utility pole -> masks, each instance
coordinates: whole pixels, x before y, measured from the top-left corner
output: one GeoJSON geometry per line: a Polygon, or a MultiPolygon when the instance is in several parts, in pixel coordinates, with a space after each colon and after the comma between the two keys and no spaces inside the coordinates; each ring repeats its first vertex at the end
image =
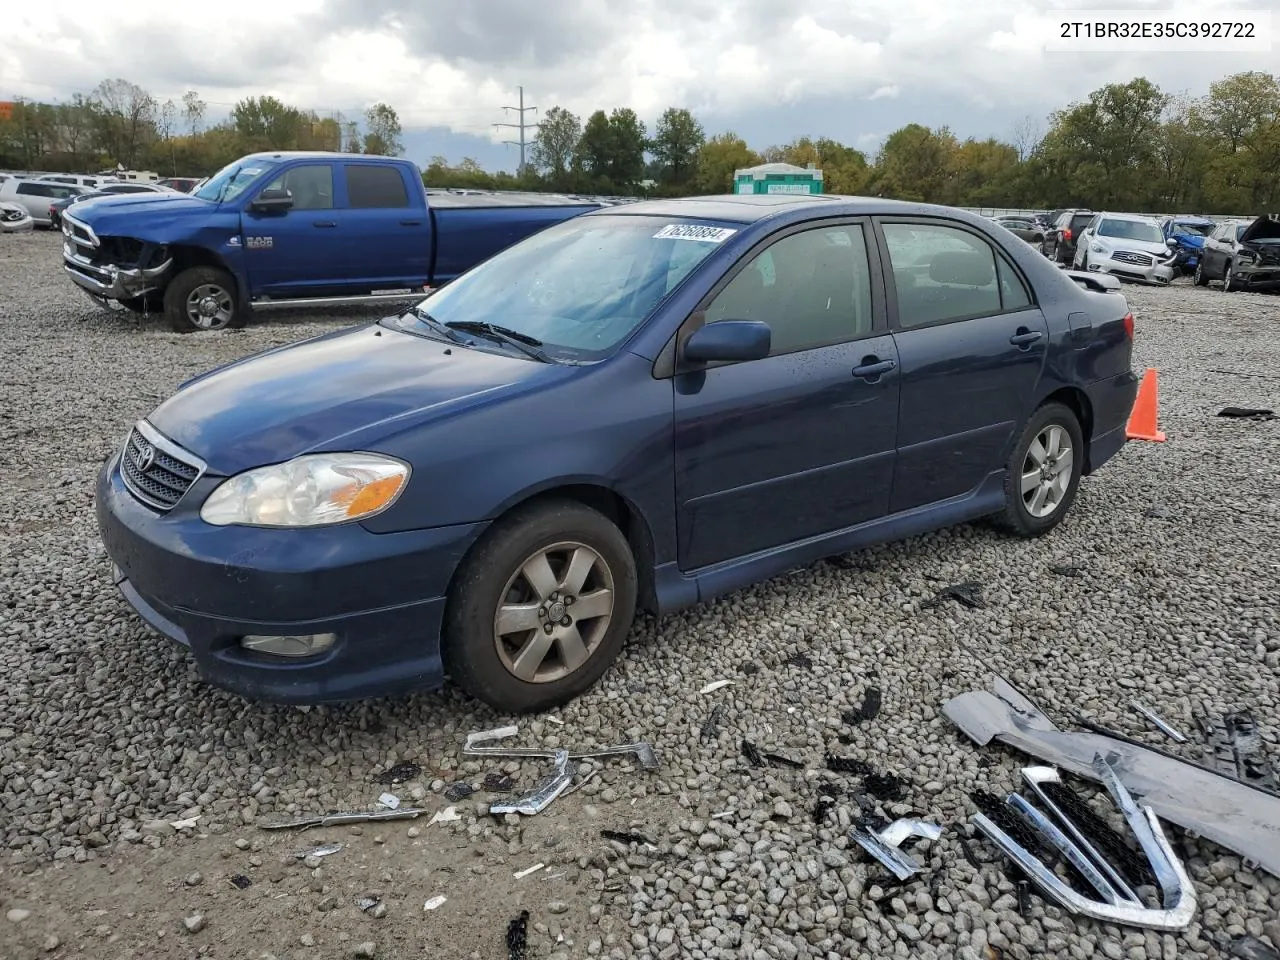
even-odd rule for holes
{"type": "Polygon", "coordinates": [[[525,123],[525,113],[529,111],[536,111],[538,107],[532,106],[526,107],[524,103],[523,86],[518,87],[519,95],[519,106],[505,106],[503,110],[514,110],[518,112],[519,123],[495,123],[496,127],[519,128],[519,141],[508,140],[503,143],[520,147],[520,155],[518,171],[518,176],[523,177],[526,169],[526,149],[533,141],[527,140],[525,134],[526,128],[536,128],[540,125],[536,123],[525,123]]]}

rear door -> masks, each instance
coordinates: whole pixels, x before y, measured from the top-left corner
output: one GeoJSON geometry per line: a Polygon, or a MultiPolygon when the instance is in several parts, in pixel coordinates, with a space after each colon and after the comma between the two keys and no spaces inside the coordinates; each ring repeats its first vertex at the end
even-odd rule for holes
{"type": "Polygon", "coordinates": [[[978,230],[958,222],[931,218],[877,218],[888,284],[889,316],[900,364],[901,394],[891,513],[969,494],[1004,463],[1019,426],[1027,415],[1046,355],[1048,339],[1045,319],[1032,300],[1030,288],[1009,259],[978,230]]]}
{"type": "Polygon", "coordinates": [[[242,215],[242,241],[252,289],[257,294],[279,297],[295,297],[308,294],[321,295],[331,291],[340,279],[345,243],[338,223],[341,211],[336,207],[334,166],[332,162],[316,160],[292,165],[256,191],[255,196],[266,190],[288,190],[292,197],[292,206],[286,210],[258,211],[248,202],[242,215]]]}
{"type": "Polygon", "coordinates": [[[429,276],[431,245],[431,224],[422,199],[424,194],[421,185],[408,182],[409,166],[382,164],[353,160],[341,162],[346,207],[342,225],[351,267],[347,275],[359,286],[370,289],[421,287],[429,276]]]}

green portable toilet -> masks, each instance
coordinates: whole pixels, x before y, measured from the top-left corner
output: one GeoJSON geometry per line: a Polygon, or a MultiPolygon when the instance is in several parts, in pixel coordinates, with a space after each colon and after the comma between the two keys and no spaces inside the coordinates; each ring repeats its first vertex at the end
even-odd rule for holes
{"type": "Polygon", "coordinates": [[[823,173],[812,165],[804,167],[778,162],[764,164],[750,168],[736,170],[734,193],[739,194],[823,194],[823,173]]]}

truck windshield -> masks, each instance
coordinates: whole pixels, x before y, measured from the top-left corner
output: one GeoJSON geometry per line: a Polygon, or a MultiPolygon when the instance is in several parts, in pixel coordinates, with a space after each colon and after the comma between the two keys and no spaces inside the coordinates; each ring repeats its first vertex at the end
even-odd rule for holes
{"type": "Polygon", "coordinates": [[[235,161],[223,168],[211,177],[192,195],[201,199],[214,202],[230,201],[243,191],[262,174],[275,165],[264,161],[235,161]]]}
{"type": "MultiPolygon", "coordinates": [[[[441,324],[489,322],[539,342],[547,354],[556,360],[589,361],[603,358],[640,326],[675,287],[738,229],[734,224],[680,222],[660,217],[614,214],[580,216],[539,232],[497,254],[422,301],[420,308],[441,324]]],[[[419,322],[408,313],[398,322],[408,328],[419,322]]]]}

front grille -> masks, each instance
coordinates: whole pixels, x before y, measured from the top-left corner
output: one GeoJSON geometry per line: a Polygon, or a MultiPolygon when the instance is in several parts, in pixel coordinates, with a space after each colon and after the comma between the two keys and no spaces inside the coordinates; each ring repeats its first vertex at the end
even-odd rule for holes
{"type": "Polygon", "coordinates": [[[1120,251],[1112,254],[1112,259],[1115,261],[1132,264],[1140,266],[1150,266],[1154,264],[1154,258],[1147,254],[1128,251],[1120,251]]]}
{"type": "Polygon", "coordinates": [[[121,475],[127,488],[138,500],[156,509],[168,510],[176,504],[203,472],[203,464],[148,429],[138,426],[131,432],[121,455],[121,475]]]}

